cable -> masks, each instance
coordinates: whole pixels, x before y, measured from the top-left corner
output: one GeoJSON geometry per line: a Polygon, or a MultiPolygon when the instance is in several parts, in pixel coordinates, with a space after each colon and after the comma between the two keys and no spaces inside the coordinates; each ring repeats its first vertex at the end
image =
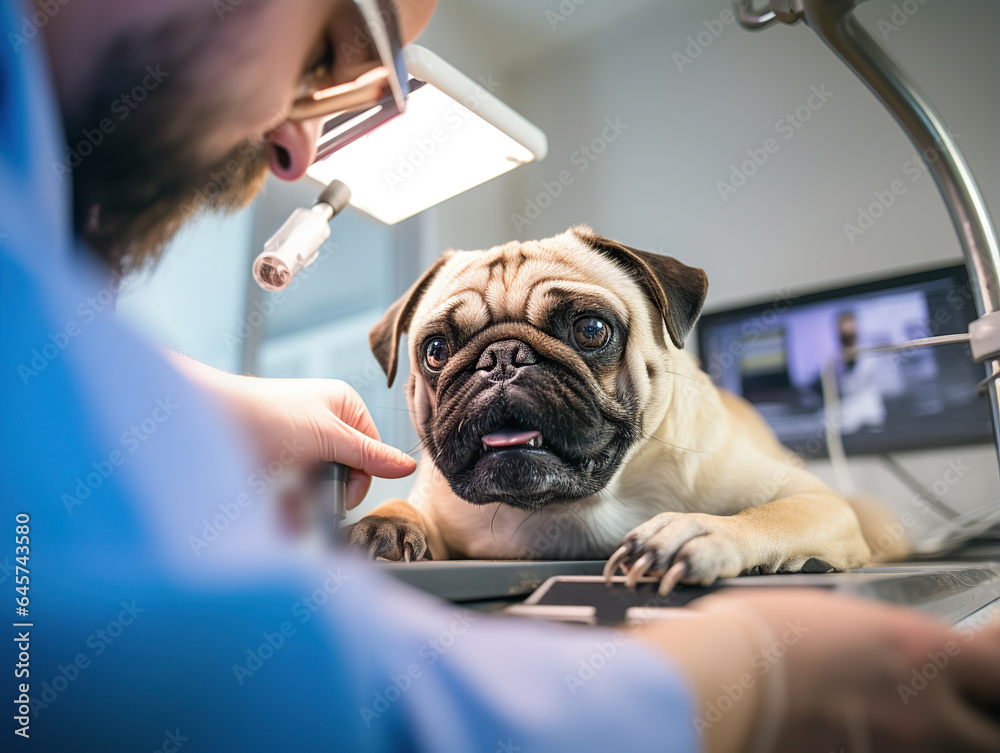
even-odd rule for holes
{"type": "Polygon", "coordinates": [[[952,521],[962,517],[959,513],[949,506],[911,474],[893,457],[887,453],[877,455],[900,481],[925,500],[940,513],[952,521]]]}
{"type": "Polygon", "coordinates": [[[831,359],[821,372],[821,385],[824,408],[824,422],[828,453],[837,481],[838,489],[843,496],[850,497],[856,494],[856,488],[847,461],[840,424],[840,404],[835,371],[835,362],[831,359]]]}
{"type": "Polygon", "coordinates": [[[993,383],[1000,379],[1000,368],[997,371],[980,381],[976,386],[975,391],[977,395],[987,395],[987,388],[993,383]]]}

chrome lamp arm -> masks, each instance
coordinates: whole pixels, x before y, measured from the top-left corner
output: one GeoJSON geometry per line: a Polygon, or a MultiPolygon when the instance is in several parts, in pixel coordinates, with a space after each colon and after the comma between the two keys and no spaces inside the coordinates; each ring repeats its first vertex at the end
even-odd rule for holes
{"type": "MultiPolygon", "coordinates": [[[[979,188],[960,150],[936,109],[910,78],[868,33],[854,15],[857,5],[865,0],[771,0],[768,11],[754,11],[753,0],[733,0],[734,12],[746,28],[757,29],[777,21],[790,25],[803,20],[819,37],[858,77],[887,108],[913,143],[934,179],[950,215],[961,245],[979,318],[970,327],[972,350],[976,361],[985,363],[991,376],[1000,373],[1000,254],[996,232],[979,188]]],[[[994,436],[1000,460],[1000,388],[994,377],[987,391],[993,422],[994,436]]]]}

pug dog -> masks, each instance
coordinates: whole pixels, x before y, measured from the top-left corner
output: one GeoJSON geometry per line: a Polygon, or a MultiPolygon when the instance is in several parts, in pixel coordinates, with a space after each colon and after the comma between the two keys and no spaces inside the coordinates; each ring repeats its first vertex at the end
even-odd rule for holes
{"type": "Polygon", "coordinates": [[[678,582],[703,585],[743,573],[846,570],[867,564],[873,556],[851,504],[814,476],[779,443],[759,414],[744,399],[717,389],[683,345],[701,311],[708,285],[705,273],[667,256],[635,250],[579,226],[546,240],[510,243],[484,251],[447,251],[371,329],[370,345],[391,386],[397,371],[400,337],[407,334],[410,365],[406,391],[410,413],[424,448],[410,500],[388,500],[350,530],[351,543],[375,557],[409,561],[423,558],[530,559],[606,559],[606,575],[623,569],[633,585],[642,575],[660,575],[662,593],[678,582]]]}

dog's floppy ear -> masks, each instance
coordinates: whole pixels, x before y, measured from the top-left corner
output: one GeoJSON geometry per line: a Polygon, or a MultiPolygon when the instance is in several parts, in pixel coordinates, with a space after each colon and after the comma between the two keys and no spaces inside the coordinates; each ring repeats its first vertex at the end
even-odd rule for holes
{"type": "Polygon", "coordinates": [[[588,226],[577,226],[571,230],[579,239],[625,268],[643,289],[662,315],[669,335],[675,346],[682,348],[700,314],[708,289],[707,274],[701,269],[688,266],[669,256],[637,250],[598,235],[588,226]]]}
{"type": "Polygon", "coordinates": [[[372,352],[387,376],[388,386],[392,386],[397,371],[399,343],[402,335],[409,327],[413,314],[423,295],[440,269],[449,258],[446,254],[440,258],[388,309],[379,322],[372,327],[369,334],[369,341],[372,352]]]}

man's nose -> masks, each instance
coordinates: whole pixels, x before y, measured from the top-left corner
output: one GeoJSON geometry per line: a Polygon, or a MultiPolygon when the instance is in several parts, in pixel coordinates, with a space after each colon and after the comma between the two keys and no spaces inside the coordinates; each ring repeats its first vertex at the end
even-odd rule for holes
{"type": "Polygon", "coordinates": [[[482,353],[476,365],[476,371],[489,371],[489,378],[493,381],[499,381],[512,379],[520,367],[537,363],[537,356],[530,346],[519,340],[506,340],[490,344],[482,353]]]}
{"type": "Polygon", "coordinates": [[[268,155],[270,169],[279,178],[291,181],[297,180],[303,176],[316,157],[318,140],[322,123],[321,118],[298,122],[286,121],[269,134],[268,155]]]}

